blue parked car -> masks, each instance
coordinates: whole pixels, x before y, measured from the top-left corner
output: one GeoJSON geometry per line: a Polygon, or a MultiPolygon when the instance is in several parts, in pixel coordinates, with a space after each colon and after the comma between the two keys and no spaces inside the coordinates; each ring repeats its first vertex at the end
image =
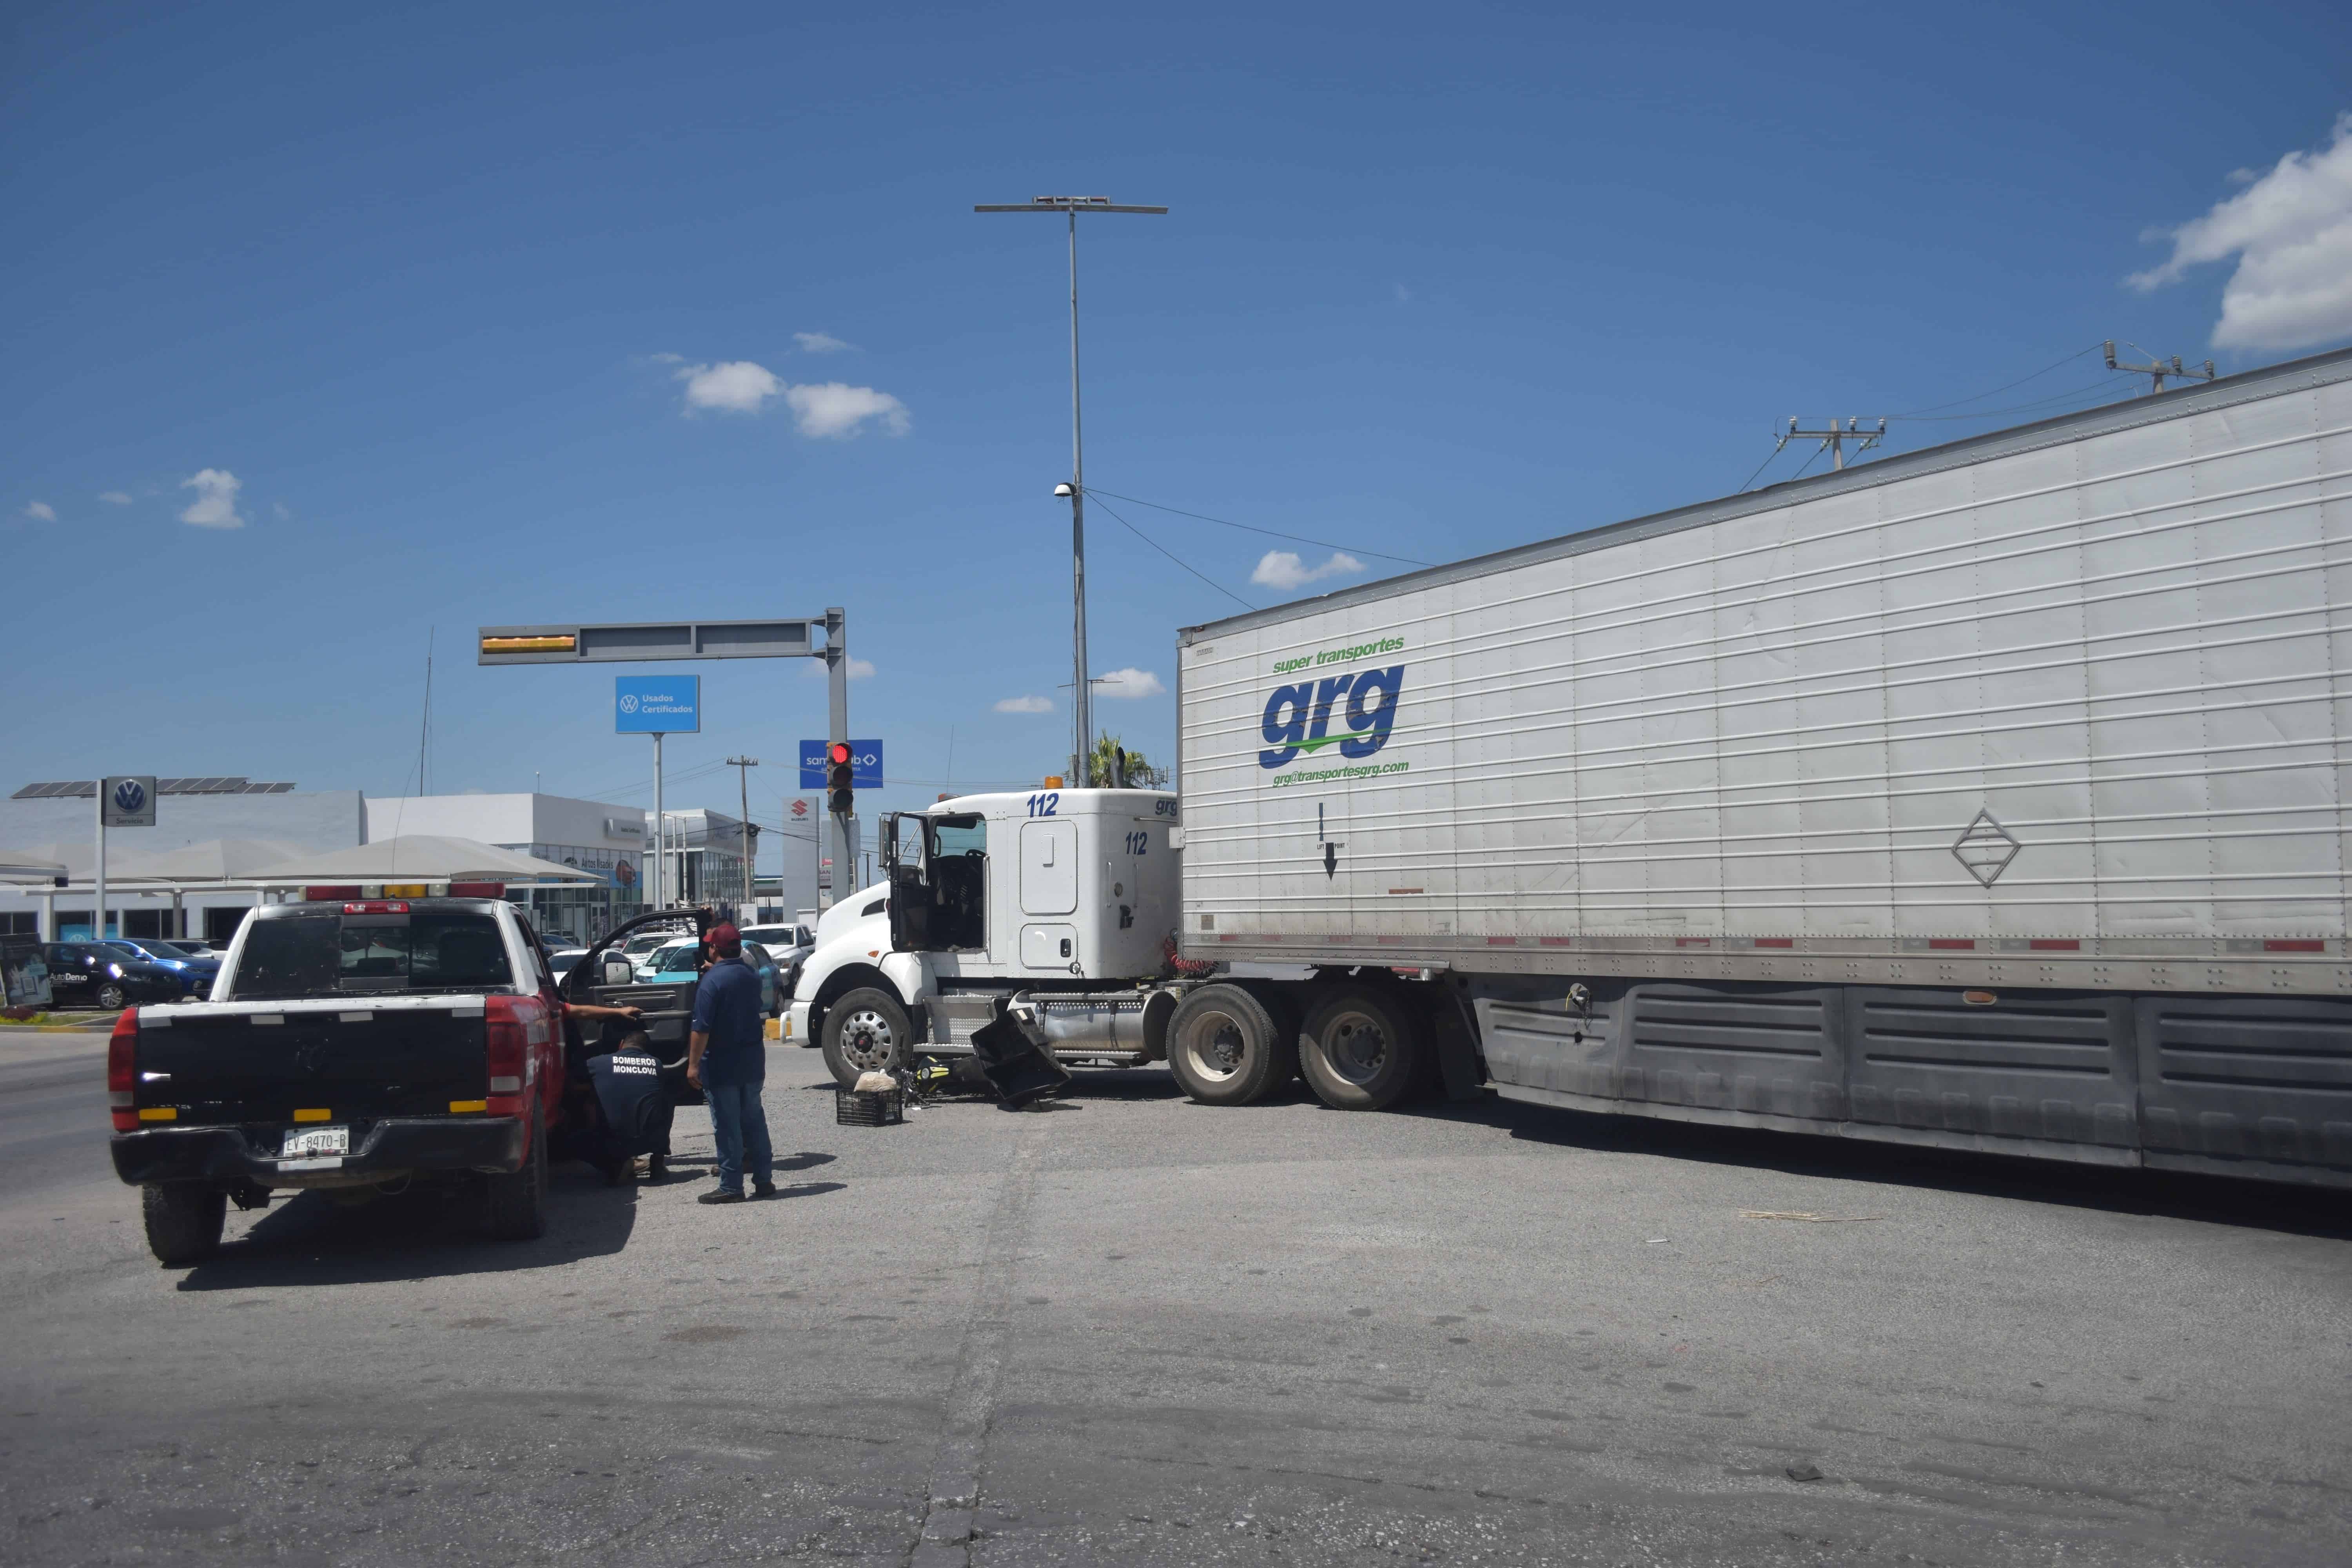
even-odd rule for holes
{"type": "Polygon", "coordinates": [[[105,942],[137,961],[158,965],[182,977],[194,994],[207,996],[222,968],[219,957],[208,952],[200,952],[173,942],[159,939],[110,937],[105,942]]]}

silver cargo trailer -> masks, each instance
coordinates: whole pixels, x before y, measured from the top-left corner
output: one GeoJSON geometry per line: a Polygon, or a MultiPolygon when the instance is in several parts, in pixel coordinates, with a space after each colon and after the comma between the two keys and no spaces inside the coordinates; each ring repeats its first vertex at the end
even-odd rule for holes
{"type": "Polygon", "coordinates": [[[1180,636],[1182,957],[1315,965],[1326,989],[1405,997],[1416,1027],[1506,1096],[1561,1106],[2095,1161],[2352,1185],[2352,964],[2347,952],[2352,763],[2352,353],[2344,351],[1191,627],[1180,636]]]}

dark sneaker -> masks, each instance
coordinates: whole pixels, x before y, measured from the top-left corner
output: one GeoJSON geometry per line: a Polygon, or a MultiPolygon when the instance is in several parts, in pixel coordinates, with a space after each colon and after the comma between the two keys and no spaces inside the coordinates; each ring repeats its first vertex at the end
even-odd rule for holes
{"type": "Polygon", "coordinates": [[[667,1172],[665,1155],[654,1154],[647,1157],[646,1172],[647,1179],[656,1183],[667,1179],[667,1172]]]}
{"type": "Polygon", "coordinates": [[[755,1182],[753,1196],[761,1199],[771,1198],[775,1194],[776,1187],[772,1181],[755,1182]]]}
{"type": "Polygon", "coordinates": [[[738,1204],[745,1201],[744,1194],[739,1191],[720,1189],[698,1195],[697,1202],[703,1205],[738,1204]]]}

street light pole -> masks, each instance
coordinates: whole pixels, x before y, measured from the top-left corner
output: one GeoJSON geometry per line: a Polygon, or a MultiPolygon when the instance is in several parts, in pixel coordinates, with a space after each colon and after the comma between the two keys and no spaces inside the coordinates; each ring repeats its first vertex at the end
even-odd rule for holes
{"type": "Polygon", "coordinates": [[[1056,494],[1067,494],[1072,507],[1074,584],[1074,750],[1070,760],[1073,787],[1088,785],[1093,740],[1089,668],[1087,651],[1083,501],[1084,492],[1078,307],[1076,216],[1081,212],[1166,215],[1166,206],[1114,204],[1107,197],[1039,196],[1024,205],[975,205],[975,213],[1065,213],[1067,218],[1070,288],[1070,353],[1073,414],[1073,476],[1068,485],[1056,487],[1056,494]]]}

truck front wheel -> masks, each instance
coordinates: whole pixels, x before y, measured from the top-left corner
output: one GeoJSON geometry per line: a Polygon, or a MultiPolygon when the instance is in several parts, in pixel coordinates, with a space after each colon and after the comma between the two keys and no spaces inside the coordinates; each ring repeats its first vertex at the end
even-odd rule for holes
{"type": "Polygon", "coordinates": [[[142,1187],[142,1208],[146,1237],[152,1252],[164,1267],[182,1268],[200,1263],[216,1252],[224,1229],[226,1194],[206,1184],[182,1183],[142,1187]]]}
{"type": "Polygon", "coordinates": [[[1417,1083],[1425,1046],[1411,1011],[1379,987],[1347,984],[1330,994],[1308,1016],[1299,1045],[1301,1071],[1317,1096],[1331,1108],[1350,1110],[1381,1110],[1405,1099],[1417,1083]]]}
{"type": "Polygon", "coordinates": [[[843,1089],[854,1088],[859,1077],[866,1071],[896,1072],[908,1066],[914,1045],[912,1026],[906,1012],[894,997],[877,988],[856,989],[843,995],[827,1009],[822,1029],[824,1056],[828,1068],[843,1089]]]}
{"type": "Polygon", "coordinates": [[[1251,1104],[1286,1082],[1297,1066],[1297,1040],[1279,1027],[1266,1005],[1256,996],[1236,984],[1214,984],[1192,990],[1178,1005],[1167,1029],[1168,1060],[1181,1089],[1194,1101],[1216,1105],[1251,1104]]]}
{"type": "Polygon", "coordinates": [[[534,1110],[530,1127],[530,1148],[520,1171],[486,1177],[485,1220],[489,1236],[496,1240],[530,1240],[544,1234],[548,1169],[546,1137],[540,1115],[534,1110]]]}

